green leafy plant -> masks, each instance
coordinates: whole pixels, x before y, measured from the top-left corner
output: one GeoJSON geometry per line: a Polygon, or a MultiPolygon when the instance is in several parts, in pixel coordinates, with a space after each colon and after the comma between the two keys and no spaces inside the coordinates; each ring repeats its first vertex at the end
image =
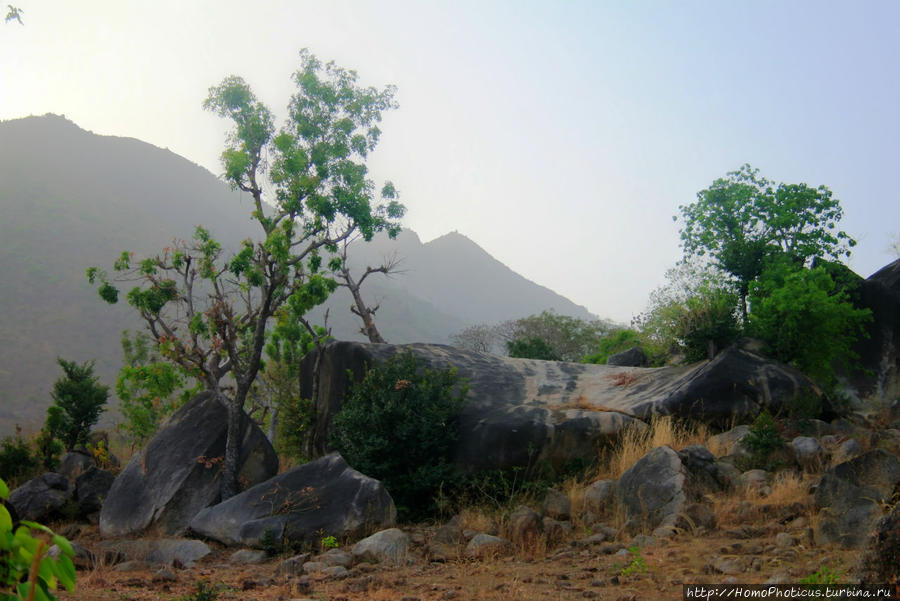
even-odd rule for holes
{"type": "MultiPolygon", "coordinates": [[[[74,551],[70,543],[63,537],[53,533],[49,528],[37,523],[23,520],[15,530],[9,511],[0,503],[0,596],[5,601],[27,600],[32,601],[52,601],[56,599],[54,593],[60,585],[70,592],[74,590],[76,576],[73,561],[74,551]],[[49,544],[55,544],[61,551],[57,560],[48,555],[49,544]]],[[[6,483],[0,478],[0,499],[6,499],[10,493],[6,483]]]]}
{"type": "Polygon", "coordinates": [[[773,458],[773,453],[785,445],[776,421],[768,411],[764,410],[757,417],[749,428],[749,432],[742,442],[751,452],[748,465],[742,466],[748,469],[752,467],[761,467],[767,469],[775,467],[775,462],[773,458]]]}
{"type": "Polygon", "coordinates": [[[16,435],[4,437],[0,445],[0,477],[14,487],[35,475],[40,465],[40,458],[30,443],[21,436],[21,429],[17,426],[16,435]]]}
{"type": "Polygon", "coordinates": [[[507,349],[509,357],[520,358],[535,359],[551,361],[559,361],[560,357],[548,343],[544,339],[537,337],[530,337],[528,338],[518,338],[507,343],[507,349]]]}
{"type": "Polygon", "coordinates": [[[827,566],[822,566],[820,569],[800,580],[800,584],[815,585],[825,585],[840,584],[840,579],[844,576],[841,572],[832,570],[827,566]]]}
{"type": "Polygon", "coordinates": [[[605,364],[610,356],[629,349],[636,346],[640,346],[641,342],[638,332],[632,329],[623,328],[615,330],[601,338],[598,342],[595,352],[582,358],[581,362],[595,364],[605,364]]]}
{"type": "Polygon", "coordinates": [[[57,361],[64,372],[64,376],[55,381],[52,392],[53,404],[48,408],[45,429],[48,435],[61,441],[65,448],[69,450],[80,444],[86,444],[91,427],[97,422],[109,396],[109,387],[100,384],[98,378],[93,374],[94,362],[79,364],[58,357],[57,361]]]}
{"type": "Polygon", "coordinates": [[[334,536],[326,536],[320,539],[320,545],[323,550],[339,548],[339,544],[337,540],[334,536]]]}
{"type": "Polygon", "coordinates": [[[646,573],[649,569],[641,553],[640,547],[635,546],[628,548],[628,551],[632,557],[630,564],[622,569],[619,574],[620,577],[626,577],[636,573],[646,573]]]}
{"type": "Polygon", "coordinates": [[[457,377],[456,369],[440,370],[424,369],[412,353],[407,352],[369,369],[361,381],[352,386],[339,413],[334,417],[330,442],[354,468],[383,482],[397,505],[398,514],[404,519],[428,516],[435,511],[434,497],[442,487],[451,489],[460,481],[460,475],[453,461],[452,452],[459,433],[459,418],[469,387],[457,377]]]}

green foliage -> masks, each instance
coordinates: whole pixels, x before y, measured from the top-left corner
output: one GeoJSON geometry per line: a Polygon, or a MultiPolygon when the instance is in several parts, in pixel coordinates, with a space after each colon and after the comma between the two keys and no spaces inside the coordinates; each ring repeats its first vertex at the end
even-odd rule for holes
{"type": "Polygon", "coordinates": [[[629,565],[624,568],[620,571],[619,576],[626,577],[636,573],[646,573],[649,569],[641,553],[640,547],[635,546],[628,548],[628,551],[631,555],[632,559],[629,565]]]}
{"type": "Polygon", "coordinates": [[[627,328],[619,328],[600,338],[595,352],[584,357],[581,361],[582,363],[599,364],[605,364],[610,356],[641,345],[641,340],[637,331],[627,328]]]}
{"type": "Polygon", "coordinates": [[[518,338],[507,343],[507,350],[510,357],[518,358],[537,359],[551,361],[559,361],[560,357],[549,344],[544,339],[537,337],[531,337],[529,338],[518,338]]]}
{"type": "Polygon", "coordinates": [[[196,381],[192,387],[186,386],[190,378],[181,366],[164,361],[148,335],[139,331],[132,336],[126,329],[122,334],[121,342],[124,361],[116,382],[116,393],[120,400],[119,408],[125,420],[119,427],[136,445],[141,446],[155,433],[163,419],[170,415],[201,389],[196,381]]]}
{"type": "Polygon", "coordinates": [[[266,528],[263,532],[260,538],[260,545],[268,557],[272,557],[278,554],[278,539],[276,538],[274,530],[270,528],[266,528]]]}
{"type": "Polygon", "coordinates": [[[460,477],[451,454],[459,433],[459,418],[468,390],[467,385],[459,380],[455,370],[431,370],[422,368],[413,354],[407,353],[394,357],[383,365],[370,368],[362,380],[352,387],[341,410],[334,418],[330,442],[354,468],[383,482],[394,500],[402,519],[423,517],[435,511],[434,498],[440,489],[456,487],[460,477]]]}
{"type": "Polygon", "coordinates": [[[15,488],[19,484],[35,476],[41,463],[40,458],[30,443],[21,436],[20,430],[17,425],[17,430],[15,436],[5,436],[0,444],[0,477],[15,488]]]}
{"type": "Polygon", "coordinates": [[[666,273],[669,283],[652,294],[650,307],[647,312],[636,317],[632,323],[639,329],[653,356],[662,357],[681,352],[688,361],[697,361],[714,357],[717,352],[732,343],[739,337],[741,330],[736,309],[739,300],[730,286],[711,268],[700,268],[693,264],[685,263],[666,273]]]}
{"type": "Polygon", "coordinates": [[[52,395],[54,403],[48,410],[44,430],[48,435],[61,441],[67,450],[79,444],[86,444],[91,427],[97,422],[109,395],[108,387],[100,384],[97,377],[93,373],[93,362],[86,362],[81,365],[58,358],[57,360],[65,375],[54,383],[52,395]]]}
{"type": "Polygon", "coordinates": [[[767,342],[768,350],[779,360],[793,365],[829,389],[833,387],[835,380],[834,366],[836,361],[847,363],[855,358],[851,345],[865,332],[865,325],[872,319],[869,309],[856,309],[850,301],[848,292],[836,286],[827,269],[821,266],[812,269],[798,268],[784,261],[771,264],[751,290],[751,313],[749,323],[750,331],[767,342]]]}
{"type": "Polygon", "coordinates": [[[322,550],[334,549],[339,547],[339,544],[337,540],[334,536],[326,536],[321,539],[320,544],[322,550]]]}
{"type": "Polygon", "coordinates": [[[775,468],[775,460],[772,454],[784,447],[784,442],[777,424],[769,411],[765,410],[759,414],[750,427],[749,434],[741,441],[752,452],[748,464],[742,467],[747,469],[759,467],[765,469],[775,468]]]}
{"type": "Polygon", "coordinates": [[[201,580],[197,582],[196,590],[194,593],[178,597],[173,601],[217,601],[219,592],[215,586],[211,585],[206,580],[201,580]]]}
{"type": "MultiPolygon", "coordinates": [[[[0,594],[4,601],[28,600],[43,601],[52,601],[56,599],[54,593],[60,584],[69,592],[74,591],[76,574],[73,562],[74,552],[70,543],[63,537],[55,534],[45,526],[29,521],[22,521],[14,531],[11,515],[4,505],[0,505],[0,594]],[[54,559],[47,554],[49,544],[56,544],[60,550],[59,559],[54,559]]],[[[6,499],[10,493],[5,481],[0,479],[0,499],[6,499]]]]}
{"type": "Polygon", "coordinates": [[[762,273],[770,257],[784,254],[797,265],[804,265],[816,257],[840,258],[848,255],[856,242],[836,226],[844,214],[839,202],[825,185],[814,189],[806,184],[775,184],[761,176],[759,170],[744,164],[740,169],[716,181],[708,188],[699,192],[695,203],[680,207],[683,226],[680,232],[685,257],[710,256],[715,266],[736,279],[744,316],[746,312],[745,300],[751,285],[762,273]]]}
{"type": "Polygon", "coordinates": [[[822,566],[819,570],[805,577],[799,581],[800,584],[815,585],[828,585],[839,584],[841,579],[845,575],[839,571],[832,570],[827,566],[822,566]]]}
{"type": "MultiPolygon", "coordinates": [[[[98,268],[88,269],[88,277],[106,301],[117,300],[116,283],[129,282],[128,302],[140,314],[167,360],[180,366],[228,404],[231,432],[261,368],[269,321],[286,307],[299,319],[325,301],[338,284],[314,261],[321,249],[335,253],[340,243],[357,236],[369,242],[378,231],[396,237],[404,211],[392,184],[382,186],[380,200],[364,160],[378,143],[382,113],[395,107],[393,86],[381,89],[359,86],[357,74],[331,63],[323,64],[305,49],[300,54],[300,67],[293,77],[297,92],[290,98],[286,123],[276,131],[273,114],[255,95],[242,77],[230,76],[210,89],[203,108],[231,121],[232,128],[221,157],[226,182],[249,195],[253,206],[252,219],[259,225],[258,240],[246,240],[235,256],[227,256],[210,231],[198,225],[191,241],[178,241],[157,256],[135,262],[127,252],[114,264],[112,277],[98,268]],[[227,394],[221,382],[226,378],[235,385],[227,394]]],[[[226,440],[222,493],[225,499],[237,492],[238,441],[230,437],[226,440]]]]}

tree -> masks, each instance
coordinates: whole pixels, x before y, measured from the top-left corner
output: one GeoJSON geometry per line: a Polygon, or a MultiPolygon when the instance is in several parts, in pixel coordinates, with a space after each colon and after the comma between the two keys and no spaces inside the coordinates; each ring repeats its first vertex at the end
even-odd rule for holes
{"type": "Polygon", "coordinates": [[[125,420],[119,427],[128,434],[134,444],[141,445],[155,433],[163,419],[170,415],[200,389],[199,384],[191,378],[181,366],[164,360],[147,334],[143,332],[136,332],[133,336],[125,329],[121,338],[124,362],[117,379],[115,389],[120,402],[119,407],[125,420]]]}
{"type": "Polygon", "coordinates": [[[224,500],[238,492],[237,473],[240,414],[261,366],[268,322],[283,308],[302,320],[309,310],[325,301],[337,285],[331,274],[340,269],[340,259],[333,258],[323,267],[322,253],[336,253],[340,244],[357,234],[367,241],[380,230],[395,238],[404,210],[391,183],[383,185],[379,203],[364,160],[379,142],[381,113],[395,107],[393,86],[380,89],[359,87],[356,73],[329,63],[324,65],[305,49],[293,79],[298,89],[289,102],[287,122],[276,132],[271,111],[257,99],[243,79],[232,75],[210,89],[203,107],[232,122],[233,127],[221,157],[226,182],[251,196],[254,208],[251,216],[261,229],[259,240],[246,239],[237,253],[227,257],[211,233],[198,225],[192,241],[177,241],[158,255],[135,263],[131,253],[124,253],[114,265],[115,280],[97,268],[88,269],[88,279],[99,284],[101,298],[116,303],[120,292],[113,282],[138,280],[125,298],[139,313],[167,359],[183,367],[228,406],[228,425],[221,492],[224,500]]]}
{"type": "Polygon", "coordinates": [[[485,353],[499,353],[498,346],[499,337],[496,326],[491,326],[484,324],[476,324],[465,328],[451,337],[451,344],[456,347],[461,349],[485,353]]]}
{"type": "Polygon", "coordinates": [[[770,351],[780,361],[794,364],[797,368],[830,389],[835,380],[834,369],[835,361],[843,361],[846,366],[855,356],[851,347],[859,336],[865,334],[865,324],[871,321],[871,310],[854,308],[846,288],[837,285],[825,266],[817,266],[811,269],[795,266],[785,261],[772,265],[752,287],[750,297],[752,311],[750,315],[749,328],[752,333],[766,341],[770,351]]]}
{"type": "Polygon", "coordinates": [[[66,374],[54,383],[52,395],[54,403],[48,409],[46,426],[49,432],[63,443],[69,451],[79,444],[86,444],[91,427],[98,421],[109,396],[109,387],[100,384],[98,378],[93,374],[94,362],[86,362],[81,365],[58,358],[57,362],[66,374]]]}
{"type": "Polygon", "coordinates": [[[353,300],[350,310],[362,320],[363,326],[359,331],[367,337],[371,343],[387,343],[376,327],[374,320],[374,316],[379,306],[370,307],[365,301],[361,292],[361,287],[366,278],[375,273],[381,273],[387,276],[397,272],[399,261],[396,256],[384,261],[381,266],[375,267],[367,266],[362,275],[356,277],[352,274],[346,252],[352,240],[347,239],[340,244],[340,269],[335,273],[340,286],[346,287],[351,293],[353,300]]]}
{"type": "Polygon", "coordinates": [[[747,298],[751,283],[757,280],[773,255],[784,254],[798,265],[807,265],[816,257],[837,259],[848,255],[857,242],[836,227],[843,215],[840,202],[825,185],[814,189],[806,184],[775,184],[760,175],[759,170],[745,164],[739,169],[716,181],[708,188],[699,192],[695,203],[680,207],[683,224],[680,234],[685,257],[708,255],[715,266],[736,279],[742,316],[747,319],[747,298]]]}
{"type": "Polygon", "coordinates": [[[560,357],[555,351],[543,338],[537,337],[529,337],[527,338],[517,338],[507,343],[507,349],[509,357],[535,359],[550,361],[560,361],[560,357]]]}

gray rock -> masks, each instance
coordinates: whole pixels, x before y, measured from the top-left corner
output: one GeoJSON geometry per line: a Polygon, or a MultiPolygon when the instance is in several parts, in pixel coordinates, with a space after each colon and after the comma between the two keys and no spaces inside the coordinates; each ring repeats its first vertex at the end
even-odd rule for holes
{"type": "MultiPolygon", "coordinates": [[[[220,501],[221,459],[224,453],[227,423],[227,409],[210,393],[205,392],[198,395],[175,413],[140,453],[136,454],[115,480],[103,505],[100,516],[100,530],[103,537],[129,536],[151,527],[166,535],[184,531],[191,519],[201,510],[220,501]]],[[[241,421],[241,439],[238,466],[238,480],[249,487],[277,473],[277,457],[272,446],[258,427],[244,414],[241,421]]]]}
{"type": "Polygon", "coordinates": [[[799,540],[795,537],[785,532],[781,532],[776,535],[776,546],[783,549],[788,549],[794,547],[799,544],[799,540]]]}
{"type": "Polygon", "coordinates": [[[591,484],[584,492],[583,498],[584,510],[599,515],[603,515],[609,512],[614,493],[614,483],[610,480],[601,480],[591,484]]]}
{"type": "Polygon", "coordinates": [[[542,532],[542,522],[539,514],[528,507],[524,505],[520,505],[510,516],[509,521],[509,533],[512,541],[518,544],[527,544],[535,542],[542,532]]]}
{"type": "Polygon", "coordinates": [[[271,532],[276,543],[281,544],[285,539],[293,543],[316,543],[324,534],[340,538],[376,528],[393,526],[396,518],[396,509],[390,496],[381,483],[352,469],[337,452],[292,469],[253,487],[219,504],[202,510],[189,523],[194,532],[228,545],[260,546],[267,530],[271,532]]]}
{"type": "Polygon", "coordinates": [[[329,566],[322,569],[321,572],[326,578],[334,580],[346,578],[349,574],[349,572],[347,568],[343,566],[337,565],[329,566]]]}
{"type": "Polygon", "coordinates": [[[862,454],[863,450],[859,444],[855,439],[851,438],[838,445],[832,456],[832,461],[835,466],[855,458],[862,454]]]}
{"type": "Polygon", "coordinates": [[[736,575],[741,574],[747,571],[747,564],[741,557],[715,557],[709,564],[709,566],[713,572],[721,573],[727,575],[736,575]]]}
{"type": "Polygon", "coordinates": [[[632,348],[610,356],[607,359],[606,364],[611,366],[634,367],[645,367],[648,363],[647,357],[643,350],[639,347],[632,347],[632,348]]]}
{"type": "Polygon", "coordinates": [[[546,492],[542,506],[542,513],[554,519],[563,521],[568,520],[571,516],[571,503],[569,498],[561,492],[550,487],[546,492]]]}
{"type": "Polygon", "coordinates": [[[686,447],[677,453],[688,474],[690,487],[698,495],[719,493],[728,490],[733,485],[727,468],[723,468],[721,463],[717,461],[715,456],[705,447],[699,443],[686,447]]]}
{"type": "Polygon", "coordinates": [[[211,553],[211,549],[204,543],[197,540],[178,538],[169,539],[141,539],[103,542],[100,547],[106,552],[112,551],[120,554],[128,561],[138,561],[151,564],[180,565],[184,567],[191,567],[198,560],[211,553]]]}
{"type": "Polygon", "coordinates": [[[342,566],[349,569],[353,562],[353,555],[349,552],[339,549],[330,549],[327,551],[319,555],[316,560],[323,563],[328,566],[342,566]]]}
{"type": "Polygon", "coordinates": [[[280,562],[276,569],[276,576],[283,578],[291,578],[299,576],[303,573],[303,565],[309,560],[311,555],[308,553],[303,553],[284,560],[280,562]]]}
{"type": "Polygon", "coordinates": [[[115,479],[114,474],[91,465],[87,470],[77,477],[75,481],[75,498],[78,503],[80,514],[84,516],[100,511],[103,503],[115,479]]]}
{"type": "Polygon", "coordinates": [[[352,552],[355,561],[364,561],[394,565],[402,565],[406,563],[409,551],[410,539],[408,535],[398,528],[391,528],[376,533],[360,541],[354,545],[352,552]]]}
{"type": "Polygon", "coordinates": [[[572,525],[570,521],[559,521],[547,516],[542,519],[542,529],[548,541],[552,545],[564,541],[572,531],[572,525]]]}
{"type": "Polygon", "coordinates": [[[620,506],[625,509],[625,530],[633,535],[642,531],[650,531],[656,536],[667,536],[673,533],[678,520],[688,501],[685,485],[687,474],[677,453],[667,445],[653,449],[622,474],[616,485],[616,496],[620,506]]]}
{"type": "Polygon", "coordinates": [[[814,437],[800,436],[792,440],[791,445],[797,465],[803,470],[809,472],[820,472],[825,463],[826,454],[824,449],[814,437]]]}
{"type": "Polygon", "coordinates": [[[745,446],[740,443],[750,434],[750,425],[739,425],[727,431],[710,437],[708,443],[710,448],[723,455],[729,455],[746,456],[751,453],[745,446]]]}
{"type": "Polygon", "coordinates": [[[757,491],[761,491],[767,488],[771,484],[772,476],[769,472],[761,469],[752,469],[741,473],[740,480],[742,487],[746,490],[757,491]]]}
{"type": "Polygon", "coordinates": [[[64,454],[60,459],[60,463],[56,472],[65,477],[74,484],[76,479],[90,468],[96,466],[93,457],[85,451],[81,450],[73,450],[64,454]]]}
{"type": "Polygon", "coordinates": [[[641,534],[637,534],[639,535],[634,536],[627,546],[628,548],[637,547],[641,549],[651,546],[655,545],[657,541],[655,537],[641,534]]]}
{"type": "Polygon", "coordinates": [[[8,504],[12,507],[19,518],[44,523],[58,516],[61,509],[72,499],[74,490],[68,479],[57,473],[46,473],[29,481],[12,491],[8,498],[8,504]]]}
{"type": "Polygon", "coordinates": [[[726,349],[713,360],[692,365],[661,368],[630,368],[508,358],[430,344],[376,345],[342,341],[326,346],[320,361],[316,351],[307,355],[301,368],[301,395],[311,398],[314,366],[320,364],[318,396],[313,402],[315,413],[306,451],[313,457],[327,452],[330,421],[339,410],[352,380],[361,378],[367,365],[383,363],[398,353],[410,351],[429,368],[455,367],[469,385],[468,401],[461,415],[461,434],[456,450],[456,460],[461,466],[473,469],[507,468],[545,462],[558,468],[573,460],[594,460],[597,447],[614,443],[623,429],[655,414],[674,415],[722,425],[757,415],[764,406],[774,412],[800,394],[816,394],[807,378],[790,367],[770,361],[759,354],[737,347],[726,349]]]}
{"type": "Polygon", "coordinates": [[[860,547],[866,543],[869,534],[882,513],[882,504],[889,500],[900,483],[900,459],[880,449],[865,453],[856,458],[831,468],[820,479],[814,497],[816,507],[820,509],[819,518],[815,532],[816,544],[837,543],[850,548],[860,547]]]}
{"type": "Polygon", "coordinates": [[[494,556],[505,555],[509,553],[511,549],[510,542],[502,538],[483,533],[479,533],[473,537],[466,547],[466,555],[473,558],[482,558],[494,556]]]}
{"type": "Polygon", "coordinates": [[[252,549],[242,549],[235,552],[230,556],[229,560],[231,563],[244,565],[251,564],[258,564],[263,563],[267,560],[267,555],[265,551],[252,549]]]}
{"type": "Polygon", "coordinates": [[[328,566],[323,562],[315,561],[306,561],[302,566],[302,570],[304,574],[312,574],[316,573],[321,572],[328,566]]]}
{"type": "Polygon", "coordinates": [[[856,570],[860,583],[866,585],[873,585],[900,582],[900,504],[896,504],[889,513],[876,524],[873,534],[867,542],[866,549],[856,570]]]}

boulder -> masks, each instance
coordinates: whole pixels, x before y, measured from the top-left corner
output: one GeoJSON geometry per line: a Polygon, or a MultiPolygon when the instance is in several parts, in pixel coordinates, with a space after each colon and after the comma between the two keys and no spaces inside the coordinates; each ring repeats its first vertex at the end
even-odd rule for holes
{"type": "Polygon", "coordinates": [[[509,525],[508,529],[511,538],[514,543],[525,545],[532,544],[536,542],[542,531],[542,521],[540,515],[529,507],[521,504],[509,517],[509,525]]]}
{"type": "Polygon", "coordinates": [[[814,497],[816,507],[820,509],[819,518],[814,534],[817,544],[838,543],[851,549],[864,546],[876,522],[883,514],[882,505],[890,500],[900,485],[900,459],[878,448],[829,469],[819,481],[814,497]]]}
{"type": "Polygon", "coordinates": [[[832,460],[835,465],[848,461],[857,457],[862,454],[863,450],[859,444],[855,439],[850,438],[837,446],[832,456],[832,460]]]}
{"type": "Polygon", "coordinates": [[[505,539],[495,536],[483,533],[478,533],[471,539],[466,548],[466,555],[472,558],[485,558],[508,554],[511,550],[511,543],[505,539]]]}
{"type": "Polygon", "coordinates": [[[610,506],[613,499],[614,483],[609,480],[601,480],[591,484],[586,489],[583,496],[583,500],[584,510],[599,515],[603,515],[609,512],[610,506]]]}
{"type": "Polygon", "coordinates": [[[74,490],[67,478],[57,473],[46,473],[29,481],[11,492],[7,502],[13,509],[17,518],[44,523],[59,515],[59,511],[72,499],[74,490]]]}
{"type": "Polygon", "coordinates": [[[292,544],[317,543],[323,536],[343,537],[392,526],[396,518],[396,510],[390,495],[381,483],[352,469],[338,453],[333,453],[319,459],[284,472],[223,502],[200,511],[190,522],[190,529],[196,533],[228,545],[262,546],[262,540],[267,531],[274,542],[279,545],[286,541],[292,544]]]}
{"type": "Polygon", "coordinates": [[[103,502],[107,495],[115,479],[114,475],[107,471],[92,466],[75,480],[75,498],[78,503],[80,514],[84,516],[98,512],[102,507],[103,502]]]}
{"type": "Polygon", "coordinates": [[[56,472],[66,477],[70,482],[74,484],[77,478],[95,465],[93,457],[85,450],[80,449],[76,449],[66,453],[61,457],[59,466],[56,470],[56,472]]]}
{"type": "Polygon", "coordinates": [[[856,397],[860,399],[895,399],[900,397],[900,258],[883,268],[860,283],[858,290],[854,293],[856,306],[872,310],[872,321],[866,327],[868,336],[860,336],[853,349],[859,357],[857,368],[846,374],[847,383],[856,397]]]}
{"type": "Polygon", "coordinates": [[[409,536],[401,530],[396,528],[389,529],[380,531],[356,543],[352,550],[353,560],[394,565],[402,565],[406,563],[410,542],[409,536]]]}
{"type": "Polygon", "coordinates": [[[707,448],[699,444],[695,444],[678,451],[679,458],[686,469],[690,480],[689,484],[696,495],[712,494],[722,492],[731,488],[732,482],[726,469],[707,448]]]}
{"type": "MultiPolygon", "coordinates": [[[[198,395],[176,412],[140,453],[136,454],[115,480],[103,505],[100,516],[100,532],[105,537],[133,535],[152,527],[165,535],[183,532],[191,519],[204,508],[220,502],[220,474],[227,433],[227,409],[213,394],[205,392],[198,395]]],[[[277,455],[263,433],[246,415],[242,415],[240,427],[240,451],[238,463],[238,480],[244,487],[250,487],[269,478],[277,472],[277,455]]]]}
{"type": "Polygon", "coordinates": [[[556,520],[568,520],[571,516],[571,503],[569,497],[554,488],[549,488],[545,494],[544,500],[541,507],[543,515],[548,516],[556,520]]]}
{"type": "Polygon", "coordinates": [[[626,520],[625,529],[630,535],[646,531],[658,536],[666,536],[672,533],[688,502],[688,495],[685,489],[687,474],[677,452],[666,445],[653,449],[622,474],[616,484],[615,491],[620,507],[624,507],[626,520]]]}
{"type": "Polygon", "coordinates": [[[647,357],[643,350],[639,347],[632,347],[632,348],[610,356],[607,359],[606,365],[629,367],[643,367],[647,365],[648,361],[647,357]]]}
{"type": "Polygon", "coordinates": [[[878,522],[870,539],[857,569],[860,584],[867,585],[883,585],[887,583],[893,583],[895,594],[900,580],[900,504],[896,504],[889,513],[878,522]]]}
{"type": "Polygon", "coordinates": [[[367,367],[382,363],[401,352],[411,352],[429,369],[455,368],[469,386],[468,401],[462,412],[460,437],[456,450],[456,462],[466,469],[492,469],[531,465],[540,461],[559,468],[573,461],[595,459],[598,447],[614,444],[623,429],[632,425],[639,427],[654,414],[692,418],[723,426],[738,420],[751,420],[763,407],[775,412],[801,394],[819,394],[807,378],[789,366],[771,361],[756,352],[736,346],[727,349],[712,360],[691,365],[660,368],[619,367],[511,358],[431,344],[389,345],[339,341],[307,355],[300,368],[301,396],[313,399],[314,415],[305,449],[311,457],[327,453],[329,427],[352,383],[362,378],[367,367]]]}
{"type": "Polygon", "coordinates": [[[128,561],[139,561],[148,564],[156,564],[175,565],[183,567],[191,567],[195,562],[211,553],[211,549],[202,541],[180,538],[169,538],[108,541],[101,544],[101,550],[105,553],[117,553],[128,561]]]}
{"type": "Polygon", "coordinates": [[[817,472],[821,470],[826,460],[826,454],[824,449],[814,437],[798,436],[792,440],[791,445],[797,465],[803,470],[809,472],[817,472]]]}

